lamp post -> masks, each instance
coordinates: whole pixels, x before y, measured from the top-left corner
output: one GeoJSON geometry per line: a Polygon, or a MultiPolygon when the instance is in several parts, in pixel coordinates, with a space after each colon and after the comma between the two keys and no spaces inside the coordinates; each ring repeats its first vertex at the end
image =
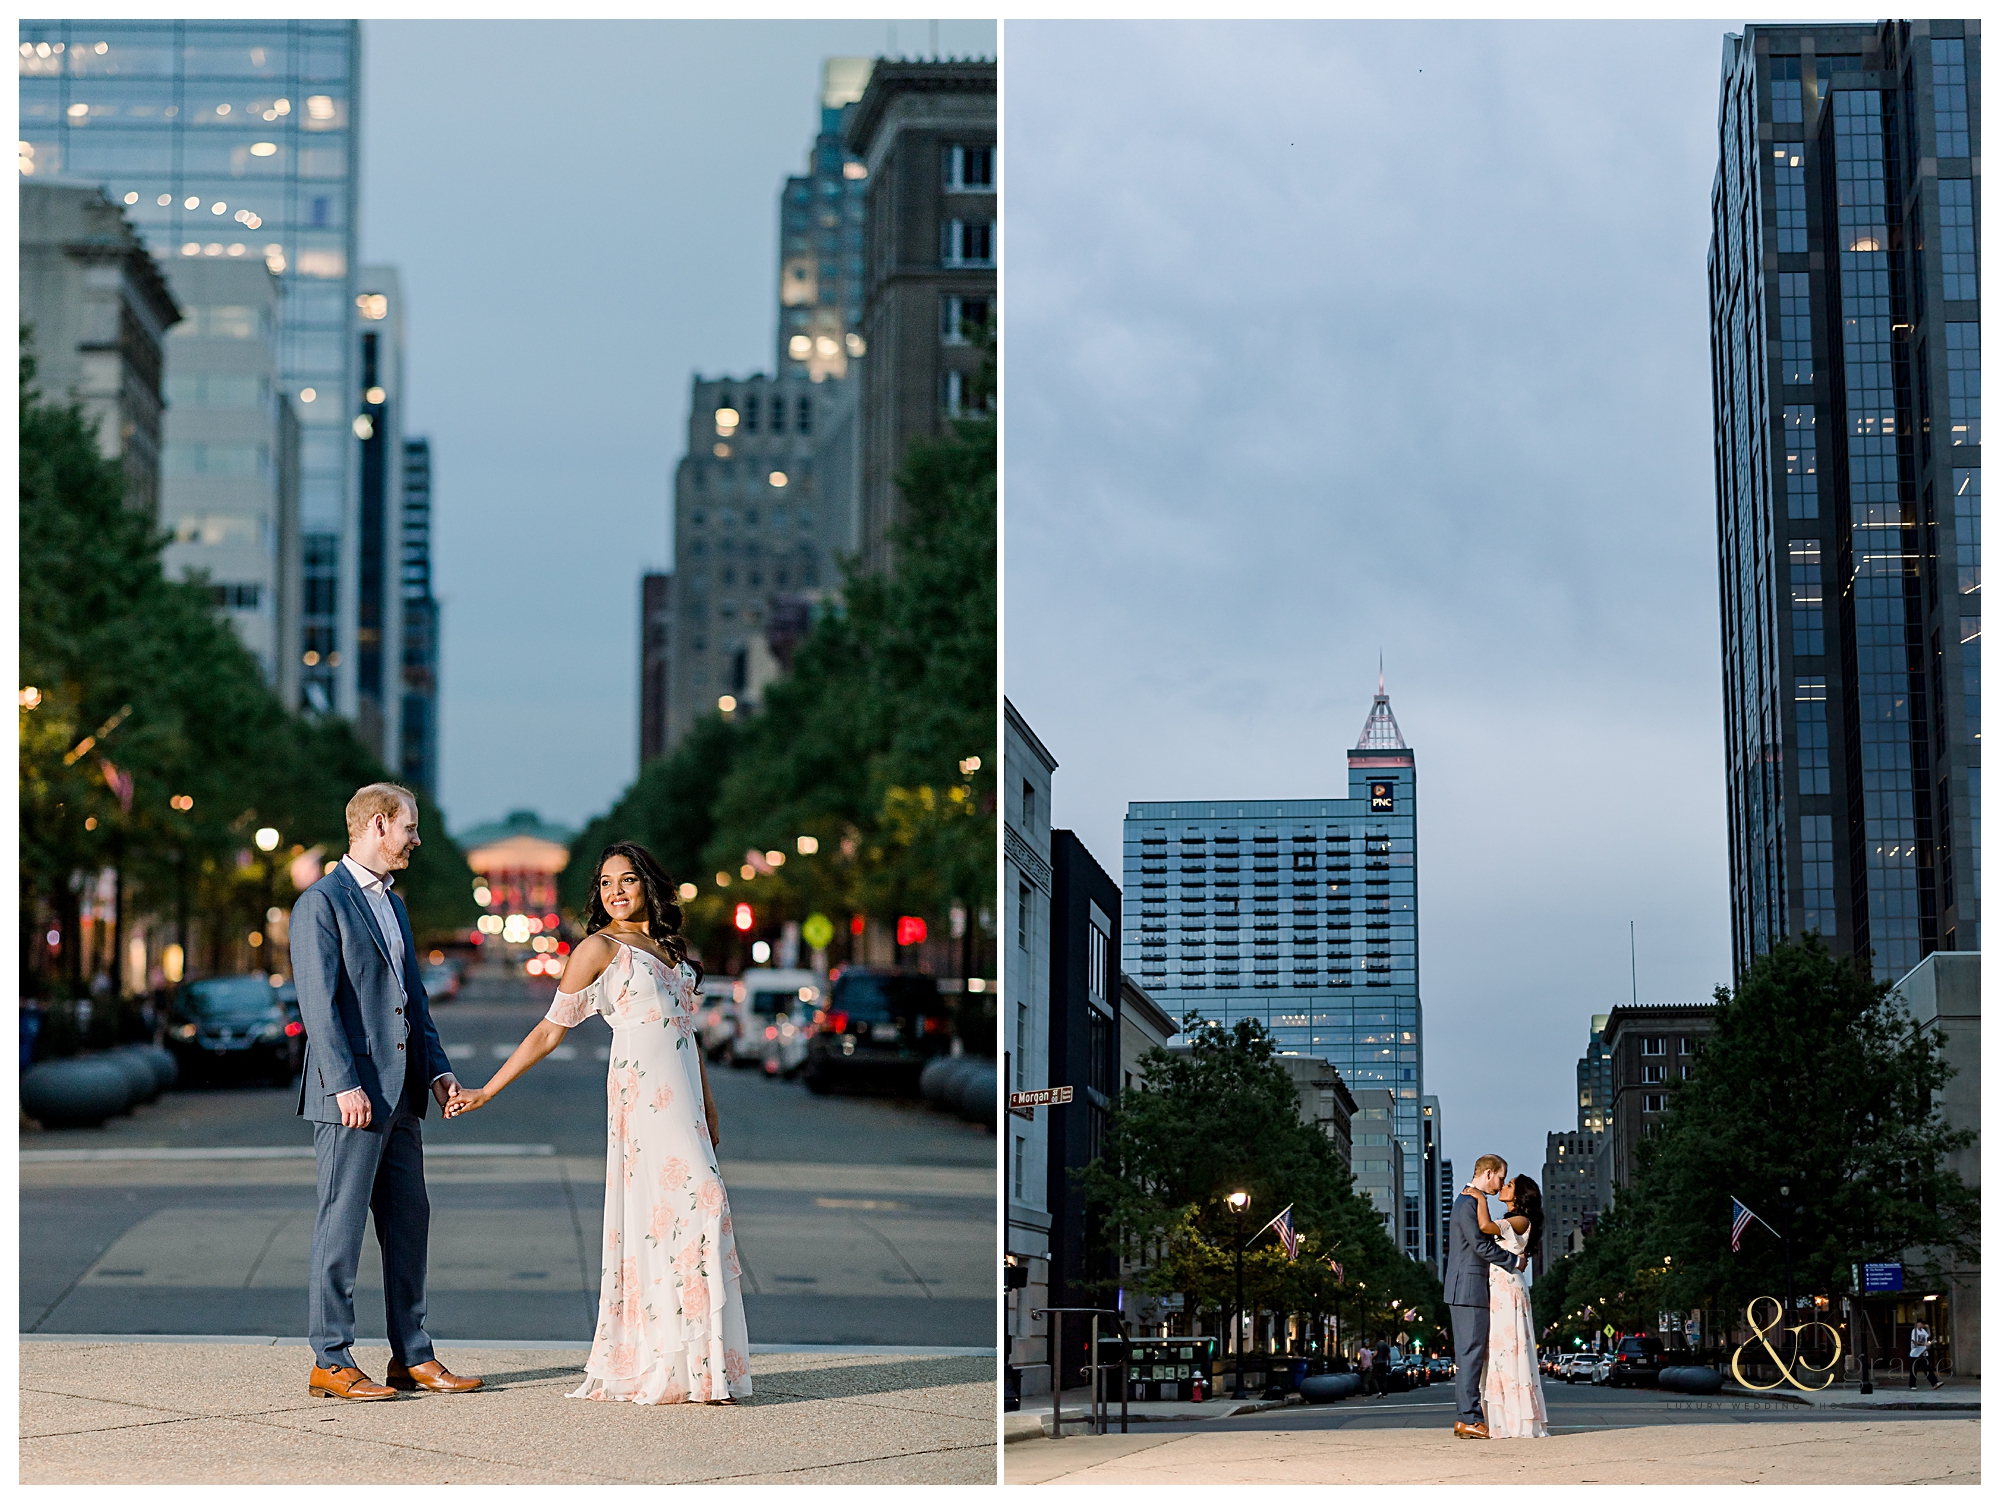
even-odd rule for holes
{"type": "Polygon", "coordinates": [[[1792,1203],[1790,1199],[1791,1177],[1787,1175],[1781,1178],[1778,1189],[1783,1227],[1781,1234],[1785,1271],[1786,1293],[1786,1320],[1790,1321],[1794,1306],[1794,1295],[1791,1262],[1789,1252],[1789,1235],[1792,1203]]]}
{"type": "Polygon", "coordinates": [[[1242,1231],[1244,1217],[1251,1200],[1248,1192],[1239,1190],[1228,1195],[1227,1202],[1236,1218],[1235,1257],[1235,1302],[1231,1314],[1231,1339],[1234,1350],[1234,1397],[1240,1400],[1242,1396],[1242,1346],[1241,1317],[1243,1309],[1243,1256],[1245,1241],[1242,1231]]]}

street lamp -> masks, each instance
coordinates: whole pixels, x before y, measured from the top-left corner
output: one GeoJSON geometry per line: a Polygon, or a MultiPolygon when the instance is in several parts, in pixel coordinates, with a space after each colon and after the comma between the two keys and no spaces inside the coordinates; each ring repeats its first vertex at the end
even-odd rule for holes
{"type": "Polygon", "coordinates": [[[1789,1237],[1791,1210],[1791,1176],[1781,1176],[1778,1188],[1780,1199],[1781,1217],[1784,1227],[1781,1237],[1785,1266],[1786,1294],[1786,1320],[1790,1320],[1794,1305],[1794,1296],[1791,1263],[1789,1253],[1789,1237]]]}
{"type": "Polygon", "coordinates": [[[1242,1396],[1241,1366],[1242,1348],[1241,1316],[1243,1308],[1243,1255],[1245,1243],[1243,1235],[1243,1215],[1247,1210],[1251,1199],[1248,1192],[1239,1190],[1227,1196],[1227,1203],[1237,1218],[1235,1260],[1235,1303],[1232,1310],[1231,1335],[1235,1356],[1234,1397],[1240,1400],[1242,1396]]]}
{"type": "Polygon", "coordinates": [[[266,853],[274,851],[280,842],[280,833],[275,827],[261,827],[255,833],[255,845],[262,851],[266,853]]]}

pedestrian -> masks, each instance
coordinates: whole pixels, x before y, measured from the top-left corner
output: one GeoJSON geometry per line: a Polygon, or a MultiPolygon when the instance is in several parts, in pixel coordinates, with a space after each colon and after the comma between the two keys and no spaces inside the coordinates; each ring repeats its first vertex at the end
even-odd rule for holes
{"type": "Polygon", "coordinates": [[[1374,1386],[1374,1377],[1372,1365],[1373,1359],[1372,1351],[1364,1345],[1357,1351],[1355,1363],[1362,1380],[1361,1392],[1364,1396],[1380,1392],[1374,1386]]]}
{"type": "Polygon", "coordinates": [[[1392,1359],[1391,1346],[1385,1337],[1377,1341],[1374,1353],[1374,1368],[1377,1380],[1377,1394],[1386,1394],[1388,1379],[1391,1371],[1392,1359]]]}
{"type": "Polygon", "coordinates": [[[1927,1326],[1920,1317],[1911,1330],[1909,1352],[1910,1381],[1909,1388],[1915,1390],[1918,1370],[1921,1365],[1930,1385],[1934,1389],[1942,1387],[1935,1373],[1935,1364],[1930,1353],[1932,1335],[1927,1326]]]}

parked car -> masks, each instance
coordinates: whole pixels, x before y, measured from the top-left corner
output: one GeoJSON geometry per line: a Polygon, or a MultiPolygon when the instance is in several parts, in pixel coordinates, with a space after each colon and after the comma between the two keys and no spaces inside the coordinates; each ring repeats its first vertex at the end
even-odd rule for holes
{"type": "Polygon", "coordinates": [[[183,984],[173,994],[167,1025],[167,1047],[174,1053],[184,1081],[260,1078],[280,1087],[290,1084],[302,1065],[306,1037],[293,983],[275,986],[264,973],[203,979],[183,984]]]}
{"type": "Polygon", "coordinates": [[[801,1074],[809,1089],[819,1094],[841,1085],[870,1081],[914,1092],[925,1062],[950,1049],[949,1013],[931,975],[888,968],[853,966],[841,969],[815,1015],[801,1074]]]}
{"type": "Polygon", "coordinates": [[[1612,1355],[1609,1351],[1592,1353],[1584,1375],[1592,1384],[1601,1385],[1608,1383],[1612,1365],[1612,1355]]]}
{"type": "Polygon", "coordinates": [[[699,991],[700,1001],[696,1010],[701,1047],[710,1061],[721,1061],[735,1033],[734,1002],[729,978],[705,978],[699,991]]]}
{"type": "Polygon", "coordinates": [[[766,1077],[790,1080],[797,1076],[803,1067],[813,1027],[812,1018],[816,1008],[816,999],[802,1000],[800,1009],[786,1015],[780,1015],[764,1031],[761,1062],[766,1077]]]}
{"type": "Polygon", "coordinates": [[[1664,1343],[1656,1337],[1630,1336],[1622,1339],[1610,1355],[1609,1371],[1604,1382],[1610,1387],[1647,1384],[1657,1385],[1660,1371],[1664,1366],[1664,1343]]]}
{"type": "Polygon", "coordinates": [[[429,1000],[434,1003],[448,1002],[456,998],[462,985],[462,964],[450,957],[435,961],[427,961],[419,967],[419,978],[429,1000]]]}
{"type": "Polygon", "coordinates": [[[724,1050],[728,1063],[737,1068],[764,1067],[766,1041],[776,1038],[781,1022],[793,1024],[809,1021],[822,996],[822,978],[807,969],[758,968],[746,971],[734,981],[731,1002],[733,1030],[724,1050]]]}
{"type": "Polygon", "coordinates": [[[1574,1351],[1562,1355],[1557,1362],[1554,1376],[1567,1383],[1574,1383],[1580,1378],[1587,1378],[1589,1367],[1596,1355],[1586,1351],[1574,1351]]]}

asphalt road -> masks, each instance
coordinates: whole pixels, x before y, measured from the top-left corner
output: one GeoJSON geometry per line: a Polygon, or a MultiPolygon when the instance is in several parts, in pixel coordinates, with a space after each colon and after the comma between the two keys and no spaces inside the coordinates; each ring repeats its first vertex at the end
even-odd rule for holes
{"type": "MultiPolygon", "coordinates": [[[[295,1335],[304,1332],[306,1263],[314,1205],[310,1128],[295,1113],[295,1092],[257,1087],[177,1091],[99,1129],[21,1133],[21,1331],[102,1334],[295,1335]]],[[[916,1102],[886,1097],[814,1097],[801,1087],[710,1064],[721,1122],[722,1173],[731,1195],[752,1343],[993,1348],[995,1338],[995,1137],[916,1102]]],[[[440,1341],[588,1341],[594,1326],[604,1178],[604,1081],[609,1033],[596,1019],[571,1032],[563,1048],[477,1114],[446,1124],[434,1110],[424,1127],[432,1214],[429,1327],[440,1341]]],[[[497,976],[471,979],[457,1001],[434,1008],[440,1034],[460,1079],[480,1085],[546,1009],[549,983],[497,976]]],[[[381,1333],[380,1271],[371,1233],[362,1264],[356,1316],[363,1337],[381,1333]]]]}

